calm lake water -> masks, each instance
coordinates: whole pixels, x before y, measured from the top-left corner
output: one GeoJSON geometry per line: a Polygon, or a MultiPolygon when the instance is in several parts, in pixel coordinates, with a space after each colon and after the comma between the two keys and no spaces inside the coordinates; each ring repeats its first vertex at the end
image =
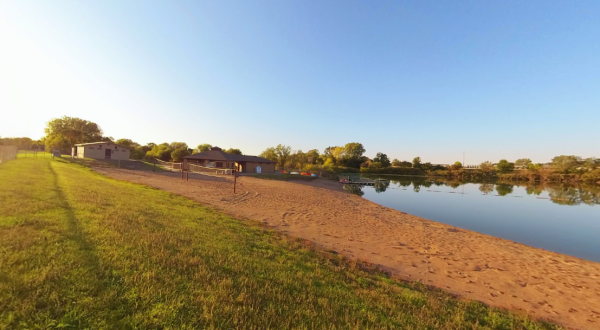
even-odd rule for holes
{"type": "Polygon", "coordinates": [[[378,204],[427,219],[541,248],[590,260],[600,262],[600,185],[590,185],[545,184],[541,185],[443,182],[420,178],[397,177],[381,175],[369,178],[380,178],[389,180],[389,182],[372,186],[363,186],[347,185],[343,188],[378,204]]]}

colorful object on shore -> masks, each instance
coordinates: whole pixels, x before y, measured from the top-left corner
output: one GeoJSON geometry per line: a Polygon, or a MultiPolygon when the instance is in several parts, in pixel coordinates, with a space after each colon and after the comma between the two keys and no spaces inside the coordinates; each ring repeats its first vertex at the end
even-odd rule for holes
{"type": "Polygon", "coordinates": [[[306,172],[301,172],[300,175],[308,176],[312,175],[310,173],[306,172]]]}
{"type": "Polygon", "coordinates": [[[298,175],[301,173],[297,172],[290,172],[290,174],[294,175],[298,175]]]}
{"type": "Polygon", "coordinates": [[[312,177],[318,177],[318,175],[316,174],[311,174],[312,177]]]}
{"type": "Polygon", "coordinates": [[[342,179],[338,182],[343,183],[349,183],[350,181],[346,179],[342,179]]]}
{"type": "Polygon", "coordinates": [[[283,174],[287,174],[288,172],[284,170],[282,170],[281,173],[283,174]]]}

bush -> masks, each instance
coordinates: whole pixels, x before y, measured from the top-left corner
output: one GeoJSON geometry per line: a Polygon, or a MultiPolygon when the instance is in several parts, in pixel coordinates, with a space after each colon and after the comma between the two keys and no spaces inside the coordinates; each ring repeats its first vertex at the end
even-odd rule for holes
{"type": "Polygon", "coordinates": [[[596,182],[600,183],[600,169],[596,169],[592,171],[584,174],[580,177],[581,181],[590,182],[596,182]]]}

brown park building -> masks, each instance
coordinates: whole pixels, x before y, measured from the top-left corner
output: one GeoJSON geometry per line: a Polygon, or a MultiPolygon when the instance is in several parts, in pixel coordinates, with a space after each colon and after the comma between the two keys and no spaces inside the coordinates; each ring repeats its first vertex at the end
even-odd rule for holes
{"type": "Polygon", "coordinates": [[[275,173],[275,162],[267,159],[255,156],[228,154],[218,147],[212,147],[211,150],[190,155],[183,157],[183,165],[184,169],[188,169],[188,164],[192,164],[211,168],[236,169],[240,173],[275,173]]]}

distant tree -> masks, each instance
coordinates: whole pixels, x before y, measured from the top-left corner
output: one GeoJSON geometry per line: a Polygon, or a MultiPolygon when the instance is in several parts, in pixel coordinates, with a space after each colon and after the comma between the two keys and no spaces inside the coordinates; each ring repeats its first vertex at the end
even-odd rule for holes
{"type": "Polygon", "coordinates": [[[543,164],[539,163],[534,164],[532,163],[528,165],[528,170],[536,172],[540,170],[543,166],[543,164]]]}
{"type": "Polygon", "coordinates": [[[336,161],[337,161],[341,160],[344,155],[345,149],[344,147],[334,147],[331,151],[332,156],[334,157],[336,161]]]}
{"type": "Polygon", "coordinates": [[[581,163],[581,158],[573,155],[570,156],[562,155],[561,156],[557,156],[552,159],[551,164],[557,172],[566,173],[572,172],[576,171],[577,166],[581,163]]]}
{"type": "Polygon", "coordinates": [[[419,168],[420,170],[421,166],[421,159],[420,157],[416,157],[413,159],[412,166],[414,168],[419,168]]]}
{"type": "Polygon", "coordinates": [[[479,169],[486,172],[489,172],[494,170],[494,165],[489,161],[484,161],[486,162],[482,162],[479,166],[479,169]]]}
{"type": "Polygon", "coordinates": [[[136,147],[140,146],[139,144],[135,142],[130,139],[126,139],[122,138],[115,141],[116,144],[123,146],[131,150],[135,149],[136,147]]]}
{"type": "Polygon", "coordinates": [[[63,117],[50,120],[45,129],[45,135],[44,140],[46,144],[46,150],[58,149],[65,153],[69,152],[72,146],[79,143],[85,143],[101,141],[103,132],[97,124],[83,119],[72,117],[63,116],[63,117]]]}
{"type": "Polygon", "coordinates": [[[171,154],[173,151],[168,143],[163,143],[158,145],[154,145],[152,149],[146,153],[148,158],[154,158],[159,159],[163,161],[167,161],[171,160],[171,154]]]}
{"type": "Polygon", "coordinates": [[[391,165],[394,167],[400,167],[400,162],[399,160],[395,158],[395,159],[392,160],[391,165]]]}
{"type": "Polygon", "coordinates": [[[115,143],[114,142],[114,138],[111,136],[105,136],[101,137],[100,141],[105,142],[115,143]]]}
{"type": "Polygon", "coordinates": [[[501,160],[500,160],[496,166],[499,172],[503,173],[507,173],[513,171],[515,166],[514,163],[508,162],[507,160],[503,159],[501,160]]]}
{"type": "Polygon", "coordinates": [[[212,145],[208,144],[199,144],[196,148],[195,150],[194,148],[194,153],[199,153],[207,151],[211,149],[212,147],[212,145]]]}
{"type": "Polygon", "coordinates": [[[347,143],[344,147],[344,152],[346,157],[357,159],[361,157],[365,152],[366,151],[364,147],[361,143],[355,142],[351,142],[353,143],[347,143]]]}
{"type": "Polygon", "coordinates": [[[591,171],[595,169],[600,167],[600,160],[599,160],[595,158],[588,158],[584,160],[583,165],[588,171],[591,171]]]}
{"type": "Polygon", "coordinates": [[[381,162],[380,162],[372,161],[374,162],[370,162],[368,166],[370,168],[380,168],[384,167],[381,162]]]}
{"type": "Polygon", "coordinates": [[[451,169],[454,170],[458,170],[463,168],[463,166],[461,162],[460,161],[456,161],[452,166],[451,164],[451,169]]]}
{"type": "Polygon", "coordinates": [[[23,137],[19,138],[0,138],[0,145],[11,145],[16,146],[18,150],[28,150],[32,148],[34,144],[38,145],[38,146],[42,144],[41,141],[34,141],[30,138],[26,137],[23,137]]]}
{"type": "Polygon", "coordinates": [[[242,151],[239,149],[235,149],[231,148],[225,151],[225,152],[229,154],[242,155],[243,155],[242,151]]]}
{"type": "Polygon", "coordinates": [[[259,157],[260,157],[271,160],[272,161],[278,162],[278,157],[275,151],[275,148],[273,147],[269,148],[268,148],[259,155],[259,157]]]}
{"type": "Polygon", "coordinates": [[[180,147],[172,151],[170,155],[171,155],[171,157],[174,162],[178,162],[182,161],[182,158],[190,154],[190,150],[187,148],[187,144],[185,147],[180,147]]]}
{"type": "Polygon", "coordinates": [[[278,146],[274,148],[274,153],[276,154],[277,158],[277,162],[280,168],[284,168],[285,164],[287,161],[291,153],[291,147],[280,144],[278,146]]]}
{"type": "Polygon", "coordinates": [[[311,149],[313,150],[309,150],[306,154],[307,160],[309,164],[316,164],[319,159],[319,153],[317,149],[311,149]]]}
{"type": "Polygon", "coordinates": [[[391,163],[387,155],[383,153],[379,152],[378,152],[373,160],[374,163],[380,163],[381,165],[381,167],[388,167],[392,164],[391,163]]]}
{"type": "Polygon", "coordinates": [[[407,161],[401,161],[399,167],[406,168],[410,168],[414,165],[411,162],[407,161]]]}
{"type": "Polygon", "coordinates": [[[152,147],[156,144],[152,143],[151,142],[151,147],[150,144],[143,146],[136,146],[132,151],[131,149],[130,158],[135,159],[142,159],[146,157],[148,151],[152,150],[152,147]]]}
{"type": "Polygon", "coordinates": [[[527,168],[532,162],[530,159],[526,158],[522,158],[515,161],[515,166],[517,166],[523,168],[527,168]]]}

